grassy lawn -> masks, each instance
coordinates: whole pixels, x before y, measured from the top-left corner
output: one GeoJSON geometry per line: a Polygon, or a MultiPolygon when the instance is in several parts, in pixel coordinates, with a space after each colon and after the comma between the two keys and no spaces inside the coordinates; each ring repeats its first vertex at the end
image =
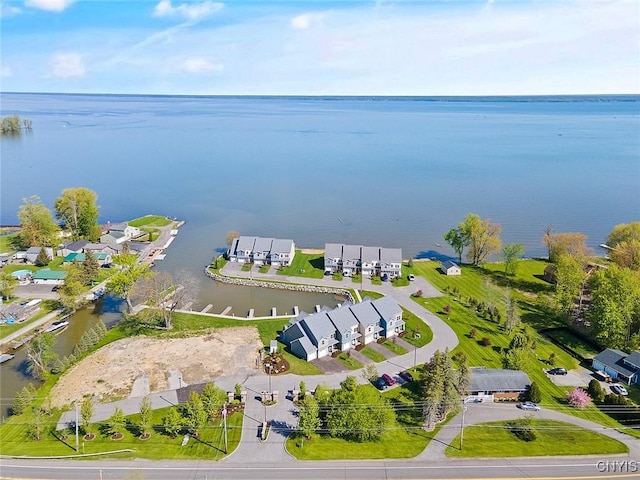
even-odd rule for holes
{"type": "Polygon", "coordinates": [[[146,236],[140,239],[140,241],[145,241],[152,242],[158,238],[161,232],[161,230],[157,228],[149,227],[144,226],[146,227],[140,227],[141,231],[145,232],[146,236]]]}
{"type": "Polygon", "coordinates": [[[271,267],[270,265],[266,264],[264,265],[262,265],[259,269],[259,273],[264,273],[262,274],[268,273],[271,267]]]}
{"type": "Polygon", "coordinates": [[[136,227],[161,227],[166,226],[172,223],[172,220],[164,216],[154,215],[147,215],[127,222],[129,226],[136,227]]]}
{"type": "Polygon", "coordinates": [[[342,352],[335,357],[338,361],[346,367],[351,370],[355,370],[363,368],[363,364],[356,359],[346,354],[346,352],[342,352]]]}
{"type": "Polygon", "coordinates": [[[433,334],[429,326],[413,313],[403,308],[402,309],[403,313],[402,316],[405,323],[405,329],[406,333],[402,338],[407,342],[419,348],[424,346],[431,342],[433,338],[433,334]]]}
{"type": "MultiPolygon", "coordinates": [[[[184,436],[180,435],[174,439],[162,433],[162,417],[167,414],[168,408],[153,411],[154,432],[148,440],[139,440],[136,425],[138,415],[127,416],[129,423],[123,439],[116,441],[101,433],[100,424],[94,425],[92,431],[97,434],[93,441],[84,441],[80,437],[80,453],[95,453],[120,449],[133,449],[133,453],[119,453],[114,458],[143,458],[155,460],[170,458],[219,460],[225,457],[223,431],[219,420],[202,429],[198,439],[191,438],[185,447],[180,446],[184,436]]],[[[64,441],[60,437],[60,432],[54,432],[56,415],[47,418],[48,427],[40,441],[30,440],[27,435],[29,420],[25,415],[12,417],[0,427],[0,435],[3,455],[52,456],[75,455],[75,436],[70,433],[64,441]]],[[[243,414],[239,412],[228,416],[228,448],[230,453],[236,449],[241,437],[243,414]]]]}
{"type": "Polygon", "coordinates": [[[371,278],[371,284],[374,285],[382,285],[382,281],[380,277],[379,276],[375,276],[371,278]]]}
{"type": "MultiPolygon", "coordinates": [[[[511,337],[496,323],[482,318],[476,314],[475,310],[466,306],[466,299],[471,296],[479,300],[483,300],[492,295],[491,286],[502,287],[506,281],[503,277],[500,264],[492,264],[484,268],[478,268],[462,265],[462,276],[450,277],[440,274],[438,262],[429,261],[414,262],[415,273],[423,276],[441,291],[456,289],[460,292],[457,298],[452,295],[429,299],[421,298],[413,298],[416,302],[433,312],[448,324],[456,333],[460,342],[452,353],[460,351],[465,354],[471,367],[502,368],[501,350],[508,347],[511,337]],[[483,347],[481,340],[484,337],[490,338],[492,345],[483,347]],[[443,307],[448,304],[452,307],[449,315],[444,314],[443,307]],[[475,338],[471,338],[470,333],[473,328],[478,332],[475,338]],[[490,278],[490,283],[488,287],[484,278],[490,278]]],[[[562,326],[561,321],[548,314],[538,302],[536,295],[549,293],[552,287],[540,278],[547,263],[537,260],[521,261],[518,274],[510,280],[515,298],[517,298],[523,322],[537,329],[562,326]]],[[[567,411],[565,395],[570,388],[555,385],[546,375],[542,369],[549,368],[548,359],[551,353],[555,354],[557,366],[573,369],[579,365],[577,360],[550,342],[539,336],[535,350],[523,369],[532,382],[537,382],[542,394],[541,404],[548,408],[567,411]]],[[[620,424],[594,406],[583,409],[568,409],[571,414],[609,427],[620,428],[620,424]]],[[[503,310],[502,300],[500,298],[497,305],[503,310]]],[[[633,435],[640,435],[632,430],[628,432],[633,435]]]]}
{"type": "Polygon", "coordinates": [[[360,352],[361,353],[368,358],[376,363],[379,362],[386,360],[386,357],[385,357],[377,351],[369,347],[365,346],[360,352]]]}
{"type": "Polygon", "coordinates": [[[397,355],[403,355],[409,352],[403,347],[399,345],[392,342],[393,341],[388,339],[381,343],[381,345],[382,345],[397,355]]]}
{"type": "Polygon", "coordinates": [[[341,272],[337,272],[332,275],[332,279],[336,281],[342,281],[343,279],[343,275],[341,272]]]}
{"type": "Polygon", "coordinates": [[[241,271],[246,272],[250,271],[253,267],[253,264],[249,263],[244,263],[241,268],[241,271]]]}
{"type": "Polygon", "coordinates": [[[310,278],[322,278],[324,273],[324,254],[307,254],[303,253],[299,250],[296,250],[296,253],[291,265],[287,267],[278,268],[277,273],[280,275],[294,276],[310,278]]]}
{"type": "Polygon", "coordinates": [[[571,332],[569,329],[564,328],[562,329],[552,330],[544,333],[545,335],[553,339],[557,342],[569,348],[586,359],[594,358],[600,351],[590,344],[571,332]]]}
{"type": "Polygon", "coordinates": [[[19,240],[17,232],[12,234],[4,235],[0,236],[0,253],[7,253],[18,249],[17,241],[19,240]]]}
{"type": "MultiPolygon", "coordinates": [[[[628,452],[628,448],[623,443],[601,434],[567,423],[548,420],[533,420],[533,427],[537,435],[537,439],[528,443],[518,438],[506,428],[507,422],[492,422],[470,426],[465,428],[463,450],[449,446],[446,450],[446,455],[458,457],[506,457],[529,456],[616,454],[628,452]]],[[[452,445],[460,446],[460,436],[453,440],[452,445]]]]}
{"type": "Polygon", "coordinates": [[[371,297],[369,298],[375,299],[382,298],[384,295],[381,293],[366,290],[361,292],[361,295],[363,299],[366,297],[371,297]]]}

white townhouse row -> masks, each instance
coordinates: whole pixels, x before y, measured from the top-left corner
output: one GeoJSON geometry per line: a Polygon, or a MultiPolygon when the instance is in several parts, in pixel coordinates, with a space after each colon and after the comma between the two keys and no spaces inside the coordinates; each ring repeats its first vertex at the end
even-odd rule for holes
{"type": "Polygon", "coordinates": [[[290,265],[295,255],[295,243],[290,239],[265,238],[252,236],[240,236],[233,241],[227,253],[228,258],[231,262],[246,263],[253,263],[257,265],[269,264],[277,267],[290,265]]]}
{"type": "Polygon", "coordinates": [[[340,271],[347,276],[361,272],[364,275],[376,275],[393,277],[401,275],[402,257],[402,250],[399,248],[390,248],[340,244],[334,243],[325,243],[324,269],[327,274],[332,274],[340,271]]]}
{"type": "Polygon", "coordinates": [[[325,357],[336,351],[347,351],[362,344],[366,345],[380,338],[391,338],[397,336],[405,330],[405,323],[402,319],[402,311],[399,305],[389,297],[384,297],[377,299],[365,298],[360,304],[344,304],[332,310],[326,307],[317,313],[309,314],[302,312],[286,326],[280,336],[281,340],[290,348],[291,353],[307,361],[325,357]]]}

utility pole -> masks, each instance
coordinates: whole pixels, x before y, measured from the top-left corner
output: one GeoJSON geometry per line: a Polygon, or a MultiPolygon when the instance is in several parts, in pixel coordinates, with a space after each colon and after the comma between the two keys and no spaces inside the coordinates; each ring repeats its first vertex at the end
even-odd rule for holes
{"type": "Polygon", "coordinates": [[[416,367],[417,363],[417,347],[418,346],[414,345],[414,368],[416,367]]]}
{"type": "Polygon", "coordinates": [[[462,407],[461,424],[460,445],[460,450],[464,449],[463,448],[463,441],[464,427],[465,409],[466,411],[465,400],[463,396],[462,401],[462,407]]]}
{"type": "Polygon", "coordinates": [[[226,455],[228,452],[228,448],[227,427],[227,413],[226,402],[223,407],[222,414],[223,418],[224,436],[224,451],[226,455]]]}
{"type": "Polygon", "coordinates": [[[78,403],[76,399],[75,404],[75,449],[77,453],[79,450],[79,420],[78,407],[78,403]]]}

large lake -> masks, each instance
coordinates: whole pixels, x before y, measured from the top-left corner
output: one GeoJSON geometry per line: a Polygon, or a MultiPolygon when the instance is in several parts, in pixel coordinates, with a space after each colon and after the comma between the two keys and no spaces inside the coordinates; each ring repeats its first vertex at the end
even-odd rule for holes
{"type": "MultiPolygon", "coordinates": [[[[2,115],[16,114],[33,121],[33,133],[0,140],[2,159],[1,224],[14,224],[22,198],[37,193],[49,207],[65,186],[85,186],[98,192],[102,221],[121,221],[149,213],[165,214],[187,220],[161,268],[171,270],[182,268],[198,272],[224,244],[226,231],[235,230],[245,234],[291,238],[301,247],[323,247],[326,241],[401,247],[405,257],[452,253],[442,235],[472,211],[501,224],[503,242],[523,242],[530,257],[545,254],[541,241],[545,227],[586,233],[595,248],[616,224],[640,219],[640,96],[457,98],[338,98],[196,97],[0,94],[2,115]]],[[[215,300],[217,288],[208,286],[204,295],[215,300]]]]}

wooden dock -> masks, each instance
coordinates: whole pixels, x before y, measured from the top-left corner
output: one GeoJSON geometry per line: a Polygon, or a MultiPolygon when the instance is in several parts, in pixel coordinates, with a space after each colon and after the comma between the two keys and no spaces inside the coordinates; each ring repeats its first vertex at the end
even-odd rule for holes
{"type": "Polygon", "coordinates": [[[253,308],[249,310],[248,314],[248,318],[253,318],[254,316],[254,310],[253,308]]]}
{"type": "Polygon", "coordinates": [[[213,308],[213,304],[209,304],[200,312],[202,313],[206,313],[213,308]]]}
{"type": "Polygon", "coordinates": [[[221,315],[225,315],[229,313],[232,309],[232,308],[233,307],[229,306],[227,307],[222,311],[221,315]]]}

